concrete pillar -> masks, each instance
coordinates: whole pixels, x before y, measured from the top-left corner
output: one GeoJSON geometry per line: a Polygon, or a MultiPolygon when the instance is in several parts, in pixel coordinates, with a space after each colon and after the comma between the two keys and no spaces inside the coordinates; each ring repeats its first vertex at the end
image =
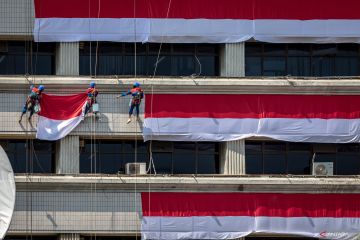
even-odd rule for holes
{"type": "Polygon", "coordinates": [[[61,234],[58,236],[58,240],[80,240],[80,234],[74,233],[63,233],[65,234],[61,234]]]}
{"type": "Polygon", "coordinates": [[[56,75],[60,75],[75,76],[79,75],[79,42],[59,42],[61,43],[57,43],[56,52],[56,75]]]}
{"type": "Polygon", "coordinates": [[[234,141],[231,141],[222,143],[221,150],[220,172],[221,174],[230,175],[241,175],[245,174],[245,140],[238,140],[234,141]]]}
{"type": "Polygon", "coordinates": [[[75,174],[79,173],[79,136],[66,136],[66,137],[58,141],[57,140],[56,155],[56,173],[59,174],[75,174]]]}
{"type": "Polygon", "coordinates": [[[230,44],[225,44],[221,47],[220,54],[220,76],[225,77],[244,77],[245,75],[245,43],[232,43],[230,44]]]}

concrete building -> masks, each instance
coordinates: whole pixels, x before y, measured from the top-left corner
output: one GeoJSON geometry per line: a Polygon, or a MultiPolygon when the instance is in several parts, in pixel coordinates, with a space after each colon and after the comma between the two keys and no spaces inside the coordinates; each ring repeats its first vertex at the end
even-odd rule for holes
{"type": "MultiPolygon", "coordinates": [[[[158,44],[137,44],[137,77],[134,76],[134,44],[99,42],[97,60],[95,56],[96,43],[82,42],[60,43],[34,43],[32,34],[34,21],[34,11],[33,0],[1,0],[0,5],[0,140],[12,163],[16,176],[16,204],[12,222],[6,239],[53,239],[68,240],[91,239],[136,239],[140,236],[141,210],[140,191],[251,192],[360,193],[360,149],[360,144],[297,144],[258,138],[221,143],[197,143],[157,142],[152,148],[157,174],[137,175],[125,175],[125,162],[149,162],[148,144],[142,141],[142,122],[126,124],[128,100],[115,98],[120,92],[129,88],[135,79],[141,83],[146,93],[245,93],[342,94],[347,95],[360,94],[360,78],[360,68],[360,49],[358,44],[268,44],[253,41],[233,44],[164,44],[157,73],[153,78],[158,44]],[[83,92],[91,81],[95,81],[100,91],[99,99],[101,115],[98,121],[89,116],[70,136],[55,142],[43,142],[35,139],[36,116],[31,124],[25,121],[18,123],[20,112],[27,95],[30,82],[46,85],[46,92],[60,94],[83,92]],[[312,171],[313,154],[334,163],[334,176],[315,176],[312,171]],[[180,161],[185,158],[190,159],[192,168],[184,167],[180,161]]],[[[292,238],[297,236],[282,236],[259,234],[245,239],[280,238],[292,238]]]]}

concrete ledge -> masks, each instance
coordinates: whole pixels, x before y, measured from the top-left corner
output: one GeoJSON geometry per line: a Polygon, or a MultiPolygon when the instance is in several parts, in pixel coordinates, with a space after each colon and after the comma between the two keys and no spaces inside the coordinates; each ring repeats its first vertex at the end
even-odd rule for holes
{"type": "Polygon", "coordinates": [[[62,175],[46,176],[33,175],[31,176],[22,176],[18,175],[15,177],[17,189],[21,191],[33,189],[54,191],[65,190],[69,191],[88,190],[94,188],[95,184],[97,189],[109,190],[114,189],[121,189],[125,190],[134,189],[135,185],[139,191],[148,191],[149,187],[153,191],[200,191],[209,192],[207,191],[226,192],[232,191],[241,192],[313,192],[360,193],[360,180],[359,176],[324,177],[304,176],[224,176],[220,175],[208,176],[143,176],[129,176],[125,175],[111,176],[104,175],[80,176],[62,175]]]}
{"type": "Polygon", "coordinates": [[[360,94],[360,77],[346,78],[264,78],[226,78],[222,77],[202,78],[177,77],[151,78],[118,77],[100,78],[58,76],[0,76],[0,84],[2,91],[20,91],[18,90],[28,91],[29,81],[39,84],[46,84],[48,92],[76,92],[87,87],[86,85],[93,81],[98,82],[98,88],[104,92],[116,92],[130,87],[135,80],[143,84],[143,88],[147,91],[174,93],[225,93],[229,94],[236,93],[273,93],[294,94],[298,93],[309,94],[360,94]]]}

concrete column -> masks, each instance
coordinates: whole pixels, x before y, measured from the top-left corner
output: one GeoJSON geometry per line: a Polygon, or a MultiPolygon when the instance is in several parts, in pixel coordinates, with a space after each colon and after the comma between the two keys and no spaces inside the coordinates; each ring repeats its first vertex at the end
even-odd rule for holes
{"type": "Polygon", "coordinates": [[[75,76],[79,75],[79,42],[59,42],[61,43],[57,43],[56,54],[56,75],[60,75],[75,76]]]}
{"type": "Polygon", "coordinates": [[[80,240],[80,234],[74,233],[63,233],[65,234],[61,234],[58,236],[58,240],[80,240]]]}
{"type": "Polygon", "coordinates": [[[245,140],[238,140],[234,141],[231,141],[223,143],[222,142],[221,150],[220,173],[227,175],[241,175],[245,174],[245,140]]]}
{"type": "Polygon", "coordinates": [[[59,174],[74,174],[79,173],[79,136],[66,136],[66,137],[62,139],[57,142],[56,153],[56,173],[59,174]]]}
{"type": "Polygon", "coordinates": [[[225,77],[244,77],[245,75],[245,43],[232,43],[230,44],[225,44],[221,47],[220,54],[220,76],[225,77]]]}

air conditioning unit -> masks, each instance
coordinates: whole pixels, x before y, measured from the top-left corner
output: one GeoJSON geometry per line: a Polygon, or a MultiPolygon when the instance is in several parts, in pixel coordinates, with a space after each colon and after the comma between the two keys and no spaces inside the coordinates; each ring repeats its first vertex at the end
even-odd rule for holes
{"type": "Polygon", "coordinates": [[[142,175],[146,174],[146,163],[140,162],[138,163],[127,163],[125,166],[125,173],[129,175],[135,174],[142,175]]]}
{"type": "Polygon", "coordinates": [[[313,169],[312,173],[313,175],[326,176],[332,176],[334,171],[333,168],[333,162],[313,162],[313,169]]]}

